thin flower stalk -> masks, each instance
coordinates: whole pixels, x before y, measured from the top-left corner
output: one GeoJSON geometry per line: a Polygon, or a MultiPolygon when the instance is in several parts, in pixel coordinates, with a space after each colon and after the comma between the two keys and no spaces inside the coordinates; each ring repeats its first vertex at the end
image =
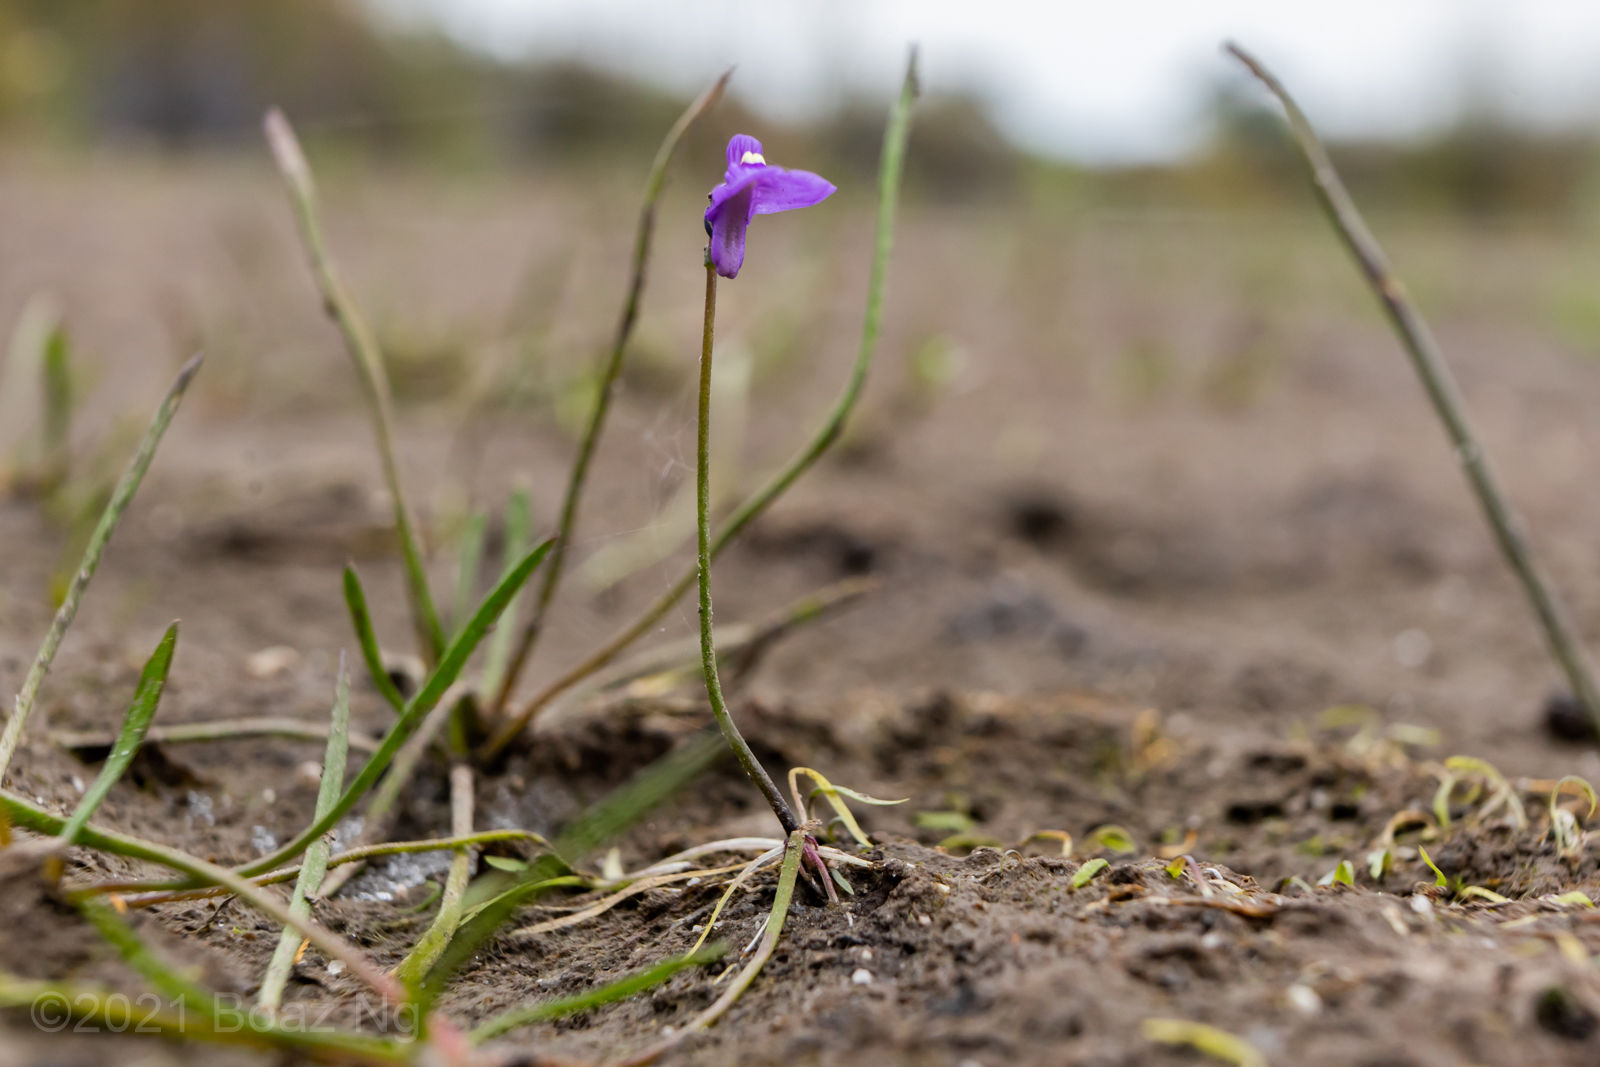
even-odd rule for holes
{"type": "Polygon", "coordinates": [[[659,199],[664,188],[667,169],[681,139],[693,122],[719,101],[733,72],[729,69],[682,113],[660,145],[649,173],[634,242],[630,280],[611,347],[601,372],[593,407],[573,464],[560,511],[555,544],[530,616],[492,698],[491,717],[501,714],[541,633],[547,612],[558,588],[591,463],[605,425],[629,341],[636,325],[646,283],[659,199]]]}
{"type": "Polygon", "coordinates": [[[705,259],[706,283],[700,378],[698,395],[697,460],[697,528],[701,662],[708,698],[718,725],[744,770],[761,792],[788,835],[801,828],[797,818],[738,730],[726,705],[719,679],[712,620],[711,570],[709,448],[711,386],[718,274],[709,245],[705,259]]]}
{"type": "MultiPolygon", "coordinates": [[[[713,559],[792,486],[838,440],[863,391],[879,337],[899,192],[914,106],[919,93],[916,51],[912,51],[901,92],[886,127],[879,173],[879,199],[874,250],[861,338],[848,383],[820,427],[795,455],[728,518],[712,540],[711,555],[713,559]]],[[[479,752],[481,759],[494,759],[554,698],[608,665],[664,618],[697,580],[699,569],[698,558],[636,619],[590,655],[544,687],[508,719],[501,723],[479,752]]]]}
{"type": "Polygon", "coordinates": [[[1285,111],[1292,134],[1308,170],[1319,204],[1356,262],[1400,340],[1442,423],[1503,555],[1521,583],[1544,632],[1548,644],[1595,729],[1600,734],[1600,693],[1591,663],[1556,592],[1538,564],[1527,541],[1525,526],[1505,495],[1470,422],[1458,386],[1430,330],[1353,201],[1310,122],[1278,79],[1248,52],[1232,42],[1225,48],[1277,97],[1285,111]]]}
{"type": "Polygon", "coordinates": [[[203,357],[197,354],[184,364],[157,411],[91,535],[80,564],[52,621],[50,628],[14,702],[12,713],[0,738],[0,780],[2,784],[43,681],[65,634],[74,619],[88,585],[93,577],[116,526],[140,485],[158,446],[177,409],[184,394],[200,367],[203,357]]]}

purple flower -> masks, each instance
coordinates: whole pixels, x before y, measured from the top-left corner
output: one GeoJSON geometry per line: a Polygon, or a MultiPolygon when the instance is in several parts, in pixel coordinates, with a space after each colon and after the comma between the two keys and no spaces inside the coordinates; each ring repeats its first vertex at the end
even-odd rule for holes
{"type": "Polygon", "coordinates": [[[724,182],[713,189],[705,216],[706,229],[710,239],[710,255],[717,274],[730,279],[735,277],[743,263],[747,225],[754,216],[813,206],[833,193],[836,187],[816,174],[769,165],[764,159],[760,142],[749,135],[733,136],[727,147],[727,169],[724,182]]]}

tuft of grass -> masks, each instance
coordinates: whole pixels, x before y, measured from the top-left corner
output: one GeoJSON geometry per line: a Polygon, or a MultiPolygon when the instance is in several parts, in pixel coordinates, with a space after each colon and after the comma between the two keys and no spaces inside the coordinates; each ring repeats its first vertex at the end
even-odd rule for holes
{"type": "MultiPolygon", "coordinates": [[[[862,394],[873,360],[882,323],[883,305],[899,195],[914,106],[919,94],[915,53],[913,49],[899,96],[891,111],[885,132],[879,172],[879,202],[875,241],[860,345],[846,386],[818,430],[792,459],[731,514],[711,539],[707,555],[713,560],[823,456],[841,435],[862,394]]],[[[501,723],[480,750],[480,758],[493,759],[557,696],[613,662],[619,655],[656,625],[697,581],[700,566],[696,560],[645,612],[594,652],[546,686],[501,723]]]]}
{"type": "Polygon", "coordinates": [[[871,841],[863,831],[843,800],[846,796],[866,804],[880,806],[892,806],[908,802],[909,798],[897,800],[885,800],[877,799],[848,788],[834,785],[818,771],[803,766],[790,769],[788,779],[796,810],[808,817],[811,801],[820,794],[826,798],[859,846],[863,848],[873,847],[871,841]],[[816,788],[803,798],[800,792],[797,778],[801,775],[807,775],[816,783],[816,788]]]}
{"type": "Polygon", "coordinates": [[[268,856],[239,869],[240,874],[247,876],[261,873],[299,854],[313,841],[332,828],[372,787],[394,759],[396,753],[450,689],[486,632],[550,550],[552,542],[546,541],[531,553],[488,594],[473,617],[453,642],[418,691],[408,702],[378,748],[332,808],[294,839],[268,856]]]}

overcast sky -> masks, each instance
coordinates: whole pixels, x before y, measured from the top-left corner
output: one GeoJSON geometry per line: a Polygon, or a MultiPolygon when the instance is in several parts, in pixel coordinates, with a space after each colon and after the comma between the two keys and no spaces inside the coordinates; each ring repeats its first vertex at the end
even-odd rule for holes
{"type": "Polygon", "coordinates": [[[1275,67],[1324,131],[1339,135],[1406,136],[1448,123],[1468,98],[1486,102],[1522,122],[1553,126],[1600,122],[1600,0],[949,0],[366,0],[396,18],[432,20],[468,44],[511,58],[575,57],[685,92],[698,88],[726,65],[737,64],[736,90],[747,104],[776,118],[800,118],[826,108],[844,92],[888,94],[897,81],[908,42],[921,43],[925,83],[932,89],[967,91],[987,101],[997,122],[1017,141],[1045,153],[1087,161],[1130,161],[1177,156],[1204,137],[1204,104],[1213,87],[1236,74],[1217,46],[1234,38],[1275,67]]]}

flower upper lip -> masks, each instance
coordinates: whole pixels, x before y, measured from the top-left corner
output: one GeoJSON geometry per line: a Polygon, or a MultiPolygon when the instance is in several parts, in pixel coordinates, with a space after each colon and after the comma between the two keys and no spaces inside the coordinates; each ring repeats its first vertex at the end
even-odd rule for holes
{"type": "Polygon", "coordinates": [[[753,137],[741,134],[733,136],[727,147],[727,167],[723,182],[712,190],[705,218],[713,264],[721,276],[734,278],[743,263],[746,229],[753,216],[812,206],[836,192],[836,187],[819,176],[808,171],[790,170],[767,163],[760,142],[753,137]]]}

